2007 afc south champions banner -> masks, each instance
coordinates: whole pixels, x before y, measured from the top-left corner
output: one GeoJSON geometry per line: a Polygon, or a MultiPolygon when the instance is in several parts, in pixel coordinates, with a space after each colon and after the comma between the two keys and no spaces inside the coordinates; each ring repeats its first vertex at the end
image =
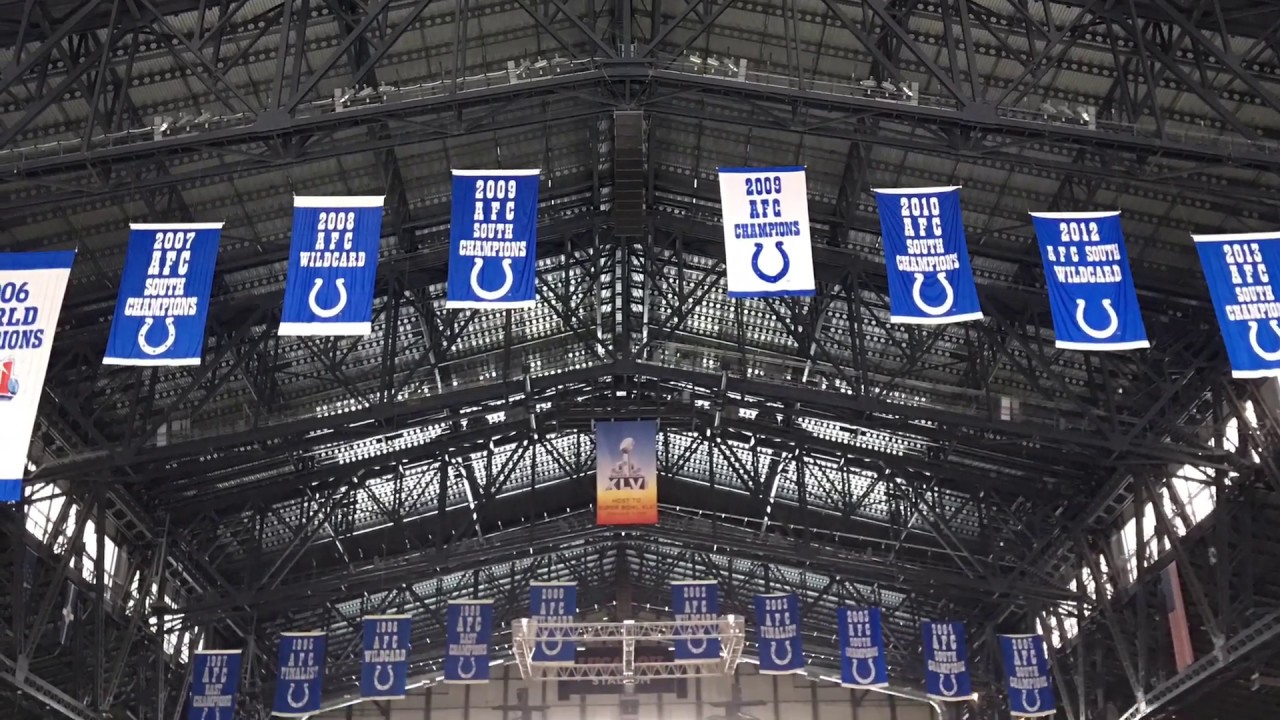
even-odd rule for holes
{"type": "Polygon", "coordinates": [[[540,169],[515,170],[454,170],[446,307],[492,309],[533,307],[535,303],[537,254],[536,241],[540,169]]]}
{"type": "Polygon", "coordinates": [[[444,682],[452,684],[467,684],[487,682],[490,678],[490,644],[492,635],[493,615],[492,600],[456,600],[449,603],[446,615],[446,651],[444,663],[444,682]]]}
{"type": "Polygon", "coordinates": [[[999,635],[999,641],[1007,683],[1009,707],[1011,715],[1027,717],[1050,716],[1056,714],[1056,702],[1043,638],[1037,635],[999,635]]]}
{"type": "Polygon", "coordinates": [[[278,662],[279,674],[275,690],[272,715],[285,717],[302,717],[316,713],[321,705],[326,658],[327,633],[322,632],[294,632],[281,634],[278,662]]]}
{"type": "Polygon", "coordinates": [[[537,624],[532,660],[537,663],[560,665],[573,665],[576,660],[576,643],[573,638],[573,633],[556,625],[574,622],[577,611],[576,584],[571,582],[536,582],[530,584],[530,618],[537,624]]]}
{"type": "Polygon", "coordinates": [[[1241,378],[1280,377],[1280,287],[1280,232],[1193,235],[1234,377],[1241,378]]]}
{"type": "Polygon", "coordinates": [[[241,650],[198,650],[193,655],[188,720],[233,720],[241,672],[241,650]]]}
{"type": "Polygon", "coordinates": [[[725,246],[728,296],[734,298],[755,298],[781,296],[812,296],[816,293],[811,244],[805,167],[773,167],[769,168],[720,168],[719,175],[725,246]]]}
{"type": "Polygon", "coordinates": [[[33,426],[42,394],[50,353],[71,268],[75,258],[74,251],[58,252],[0,253],[0,428],[5,429],[0,435],[0,502],[19,502],[22,495],[22,480],[26,472],[33,426]]]}
{"type": "Polygon", "coordinates": [[[769,594],[755,596],[755,612],[757,628],[757,649],[760,674],[780,674],[798,672],[804,669],[803,641],[800,631],[799,611],[797,596],[793,594],[769,594]]]}
{"type": "Polygon", "coordinates": [[[675,640],[673,658],[676,663],[712,660],[720,657],[721,645],[718,630],[719,615],[718,588],[717,582],[710,580],[676,582],[672,583],[672,612],[681,638],[675,640]]]}
{"type": "Polygon", "coordinates": [[[890,299],[890,322],[914,324],[940,324],[976,320],[982,318],[967,247],[959,200],[959,187],[875,189],[881,225],[890,299]]]}
{"type": "Polygon", "coordinates": [[[840,646],[841,684],[848,687],[867,688],[887,686],[888,682],[880,607],[853,608],[841,607],[838,611],[840,646]]]}
{"type": "Polygon", "coordinates": [[[380,196],[345,196],[323,197],[299,196],[294,198],[294,217],[279,335],[288,336],[363,336],[371,333],[374,294],[380,245],[384,198],[380,196]]]}
{"type": "Polygon", "coordinates": [[[947,701],[968,701],[972,695],[972,684],[967,665],[968,653],[965,628],[962,622],[943,622],[925,621],[922,625],[926,692],[930,698],[947,701]]]}
{"type": "Polygon", "coordinates": [[[412,617],[407,615],[364,616],[362,626],[362,658],[360,684],[361,698],[379,700],[399,699],[405,697],[408,671],[408,654],[411,648],[412,617]]]}

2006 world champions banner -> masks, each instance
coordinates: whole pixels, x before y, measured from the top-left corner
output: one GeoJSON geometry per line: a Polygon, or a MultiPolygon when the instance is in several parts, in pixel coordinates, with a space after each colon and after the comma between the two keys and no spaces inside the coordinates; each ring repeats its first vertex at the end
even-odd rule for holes
{"type": "Polygon", "coordinates": [[[921,324],[944,324],[981,319],[983,315],[980,308],[968,253],[959,200],[959,187],[875,189],[880,218],[889,288],[891,322],[921,324]]]}
{"type": "Polygon", "coordinates": [[[1030,717],[1051,716],[1056,713],[1056,702],[1043,638],[1037,635],[999,635],[999,641],[1006,678],[1010,713],[1016,716],[1030,717]]]}
{"type": "Polygon", "coordinates": [[[276,685],[272,714],[284,717],[304,717],[318,712],[321,704],[326,656],[327,634],[322,632],[293,632],[281,634],[278,662],[279,673],[276,685]]]}
{"type": "Polygon", "coordinates": [[[34,424],[44,385],[50,352],[71,267],[75,258],[74,251],[60,252],[0,253],[0,428],[5,429],[0,435],[0,502],[19,502],[22,495],[22,480],[25,475],[34,424]]]}
{"type": "Polygon", "coordinates": [[[536,236],[540,169],[516,170],[453,170],[452,217],[446,307],[493,309],[534,307],[536,294],[536,236]]]}
{"type": "Polygon", "coordinates": [[[551,665],[571,665],[575,663],[576,644],[572,639],[572,633],[556,626],[574,622],[577,611],[576,584],[571,582],[536,582],[530,584],[530,618],[537,624],[532,658],[534,662],[551,665]]]}
{"type": "Polygon", "coordinates": [[[922,624],[926,693],[933,699],[948,701],[968,701],[972,695],[972,684],[967,665],[968,651],[964,625],[960,622],[940,622],[926,621],[922,624]]]}
{"type": "Polygon", "coordinates": [[[188,720],[234,720],[236,700],[241,672],[241,650],[198,650],[193,655],[188,720]]]}
{"type": "Polygon", "coordinates": [[[408,654],[411,649],[412,618],[408,615],[365,616],[362,625],[362,654],[360,692],[362,698],[379,700],[398,699],[405,697],[408,671],[408,654]]]}
{"type": "Polygon", "coordinates": [[[720,168],[719,175],[725,245],[728,296],[735,298],[754,298],[780,296],[812,296],[816,293],[811,244],[805,167],[774,167],[770,168],[720,168]]]}
{"type": "Polygon", "coordinates": [[[672,584],[672,609],[674,620],[678,625],[678,634],[684,637],[674,640],[674,662],[693,662],[719,658],[721,649],[720,639],[717,632],[719,617],[718,585],[714,580],[679,581],[672,584]]]}
{"type": "Polygon", "coordinates": [[[452,684],[470,684],[487,682],[490,678],[489,658],[493,619],[492,600],[456,600],[449,603],[446,614],[446,651],[444,663],[444,682],[452,684]]]}
{"type": "Polygon", "coordinates": [[[597,525],[627,525],[654,524],[658,522],[657,467],[657,421],[601,421],[596,423],[597,476],[597,525]]]}
{"type": "Polygon", "coordinates": [[[759,672],[763,674],[782,674],[802,671],[805,665],[803,653],[803,641],[800,631],[799,611],[797,596],[793,594],[768,594],[755,596],[755,608],[759,672]]]}
{"type": "Polygon", "coordinates": [[[1280,286],[1280,232],[1193,236],[1200,258],[1234,377],[1241,378],[1280,377],[1280,286]]]}
{"type": "Polygon", "coordinates": [[[839,631],[841,654],[841,682],[844,686],[861,688],[882,687],[888,684],[880,607],[857,608],[841,607],[838,612],[839,631]]]}
{"type": "Polygon", "coordinates": [[[1118,211],[1103,212],[1031,213],[1041,252],[1056,338],[1056,346],[1062,349],[1116,351],[1149,347],[1134,285],[1118,211]]]}
{"type": "Polygon", "coordinates": [[[363,336],[371,333],[374,293],[380,244],[384,198],[380,196],[351,196],[317,197],[300,196],[294,198],[294,219],[279,333],[286,336],[363,336]]]}

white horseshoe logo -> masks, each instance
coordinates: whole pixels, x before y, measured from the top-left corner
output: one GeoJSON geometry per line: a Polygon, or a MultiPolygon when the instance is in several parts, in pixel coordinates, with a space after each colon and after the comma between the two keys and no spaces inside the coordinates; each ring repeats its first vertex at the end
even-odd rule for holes
{"type": "Polygon", "coordinates": [[[470,276],[470,285],[475,295],[483,300],[492,301],[500,299],[508,293],[514,283],[514,277],[511,258],[503,258],[501,263],[504,274],[504,283],[496,290],[486,290],[479,284],[479,276],[484,264],[484,258],[476,256],[470,276]]]}
{"type": "Polygon", "coordinates": [[[308,305],[315,316],[325,319],[335,317],[344,309],[348,301],[348,297],[344,278],[339,278],[335,281],[339,296],[338,303],[330,308],[321,308],[318,303],[318,294],[324,283],[323,278],[316,277],[308,297],[308,305]]]}
{"type": "Polygon", "coordinates": [[[938,684],[939,693],[944,696],[950,697],[955,695],[958,691],[958,681],[956,676],[952,674],[939,675],[938,684]],[[949,678],[951,682],[951,687],[949,691],[946,687],[946,682],[949,678]]]}
{"type": "Polygon", "coordinates": [[[537,645],[541,648],[544,654],[548,657],[554,657],[559,655],[563,645],[563,640],[557,639],[553,641],[546,639],[546,637],[552,637],[551,633],[554,632],[554,629],[548,629],[548,635],[543,639],[538,641],[537,645]]]}
{"type": "Polygon", "coordinates": [[[690,654],[697,655],[701,655],[707,649],[708,641],[704,635],[697,638],[686,639],[686,647],[690,654]]]}
{"type": "Polygon", "coordinates": [[[1038,691],[1024,689],[1022,692],[1022,699],[1023,709],[1029,713],[1035,713],[1039,711],[1041,707],[1041,698],[1038,691]],[[1028,698],[1033,696],[1035,699],[1034,705],[1030,702],[1028,698]]]}
{"type": "Polygon", "coordinates": [[[1102,299],[1101,303],[1109,318],[1108,326],[1100,330],[1090,327],[1085,320],[1086,299],[1077,298],[1075,318],[1078,326],[1091,338],[1102,340],[1110,337],[1115,334],[1119,327],[1119,318],[1113,307],[1111,299],[1107,298],[1102,299]]]}
{"type": "Polygon", "coordinates": [[[925,313],[934,316],[939,316],[945,314],[952,308],[955,298],[954,291],[946,276],[946,272],[938,272],[937,277],[944,290],[946,298],[942,304],[937,306],[930,306],[923,301],[921,291],[924,280],[924,273],[914,273],[915,278],[912,288],[913,301],[925,313]]]}
{"type": "Polygon", "coordinates": [[[770,657],[776,666],[783,667],[789,665],[792,659],[792,650],[789,641],[779,641],[775,640],[770,642],[770,649],[769,651],[770,657]],[[784,656],[779,658],[777,651],[779,646],[783,647],[786,651],[784,656]]]}
{"type": "Polygon", "coordinates": [[[302,699],[296,702],[294,701],[293,690],[300,685],[294,683],[290,683],[286,698],[288,705],[292,708],[298,709],[304,707],[309,701],[309,685],[305,683],[300,684],[303,690],[302,699]]]}
{"type": "Polygon", "coordinates": [[[459,658],[457,666],[457,674],[460,679],[471,679],[477,674],[477,664],[475,658],[469,656],[459,658]],[[470,671],[464,671],[464,667],[469,663],[470,667],[470,671]]]}
{"type": "MultiPolygon", "coordinates": [[[[1264,351],[1260,346],[1258,342],[1258,322],[1251,320],[1248,321],[1249,329],[1249,342],[1256,354],[1263,359],[1272,362],[1280,360],[1280,350],[1272,351],[1264,351]]],[[[1273,319],[1269,321],[1269,325],[1274,333],[1280,337],[1280,321],[1273,319]]]]}
{"type": "Polygon", "coordinates": [[[869,676],[865,677],[861,676],[858,672],[859,660],[855,657],[852,661],[851,673],[857,684],[864,685],[869,685],[875,682],[876,670],[872,658],[866,658],[867,664],[871,671],[869,676]]]}
{"type": "Polygon", "coordinates": [[[156,318],[148,317],[143,321],[137,337],[139,348],[145,353],[152,356],[159,355],[169,350],[176,341],[176,332],[175,321],[173,317],[166,317],[164,321],[168,334],[166,340],[157,346],[153,346],[148,343],[146,337],[156,318]]]}
{"type": "Polygon", "coordinates": [[[390,689],[395,682],[395,675],[392,666],[379,664],[374,666],[372,682],[375,689],[379,691],[385,691],[390,689]],[[384,684],[379,682],[379,678],[383,669],[387,670],[387,680],[384,684]]]}

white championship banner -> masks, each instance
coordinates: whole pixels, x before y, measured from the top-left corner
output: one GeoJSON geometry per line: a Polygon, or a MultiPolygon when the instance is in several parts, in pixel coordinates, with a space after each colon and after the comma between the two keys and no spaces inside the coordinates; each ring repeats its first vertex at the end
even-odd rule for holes
{"type": "Polygon", "coordinates": [[[720,168],[720,187],[725,245],[728,296],[733,298],[792,297],[815,295],[815,288],[809,220],[805,167],[776,167],[772,168],[720,168]]]}

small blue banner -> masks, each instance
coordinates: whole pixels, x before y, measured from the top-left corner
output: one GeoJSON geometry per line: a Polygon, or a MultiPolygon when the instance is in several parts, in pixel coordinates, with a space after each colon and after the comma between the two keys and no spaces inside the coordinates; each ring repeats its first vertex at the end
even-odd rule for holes
{"type": "Polygon", "coordinates": [[[679,625],[678,634],[685,636],[674,641],[674,661],[678,663],[718,659],[721,653],[721,643],[719,635],[719,599],[718,586],[714,580],[676,582],[672,583],[672,609],[675,622],[679,625]]]}
{"type": "Polygon", "coordinates": [[[797,596],[792,594],[755,595],[755,610],[757,629],[757,649],[760,674],[782,674],[800,672],[805,666],[797,596]]]}
{"type": "Polygon", "coordinates": [[[559,624],[573,623],[577,612],[576,583],[540,582],[530,584],[530,618],[536,622],[536,640],[532,657],[533,662],[549,665],[573,665],[576,660],[576,642],[571,631],[555,627],[559,624]]]}
{"type": "Polygon", "coordinates": [[[1056,702],[1043,638],[1037,635],[1000,635],[998,639],[1003,659],[1009,697],[1009,706],[1011,715],[1027,717],[1050,716],[1056,714],[1056,702]]]}
{"type": "Polygon", "coordinates": [[[881,223],[889,290],[891,322],[914,324],[941,324],[977,320],[982,318],[969,256],[960,206],[959,187],[875,189],[881,223]]]}
{"type": "Polygon", "coordinates": [[[841,682],[843,686],[863,688],[882,687],[888,685],[887,670],[880,607],[856,608],[840,607],[838,611],[839,631],[841,654],[841,682]]]}
{"type": "Polygon", "coordinates": [[[371,333],[374,294],[380,245],[384,198],[379,196],[312,197],[295,197],[292,235],[279,334],[286,336],[363,336],[371,333]]]}
{"type": "Polygon", "coordinates": [[[1135,289],[1118,211],[1105,212],[1031,213],[1040,248],[1056,337],[1056,347],[1064,349],[1109,351],[1139,349],[1149,347],[1135,289]]]}
{"type": "Polygon", "coordinates": [[[200,650],[193,653],[188,720],[234,720],[236,699],[241,673],[241,650],[200,650]]]}
{"type": "Polygon", "coordinates": [[[188,366],[200,364],[204,347],[209,302],[223,223],[131,224],[120,287],[103,363],[107,365],[152,366],[188,366]]]}
{"type": "Polygon", "coordinates": [[[408,671],[408,657],[411,646],[412,618],[407,615],[364,616],[362,630],[362,659],[360,683],[361,698],[378,700],[399,699],[405,697],[408,671]]]}
{"type": "Polygon", "coordinates": [[[446,651],[444,663],[444,682],[451,684],[471,684],[488,682],[490,678],[490,649],[493,625],[493,606],[491,600],[456,600],[449,603],[446,618],[446,651]]]}
{"type": "Polygon", "coordinates": [[[964,623],[960,622],[941,622],[925,621],[922,625],[925,668],[926,693],[930,698],[946,701],[966,701],[972,698],[973,689],[967,664],[968,652],[964,623]]]}
{"type": "Polygon", "coordinates": [[[1200,256],[1204,274],[1215,309],[1234,378],[1280,377],[1280,286],[1280,232],[1238,234],[1198,235],[1193,237],[1200,256]]]}
{"type": "Polygon", "coordinates": [[[322,632],[303,632],[299,633],[282,633],[281,637],[278,662],[279,672],[275,693],[272,715],[285,717],[304,717],[318,712],[321,706],[326,659],[327,634],[322,632]]]}
{"type": "Polygon", "coordinates": [[[534,307],[536,291],[536,240],[540,169],[518,170],[454,170],[451,232],[446,307],[492,309],[534,307]]]}

